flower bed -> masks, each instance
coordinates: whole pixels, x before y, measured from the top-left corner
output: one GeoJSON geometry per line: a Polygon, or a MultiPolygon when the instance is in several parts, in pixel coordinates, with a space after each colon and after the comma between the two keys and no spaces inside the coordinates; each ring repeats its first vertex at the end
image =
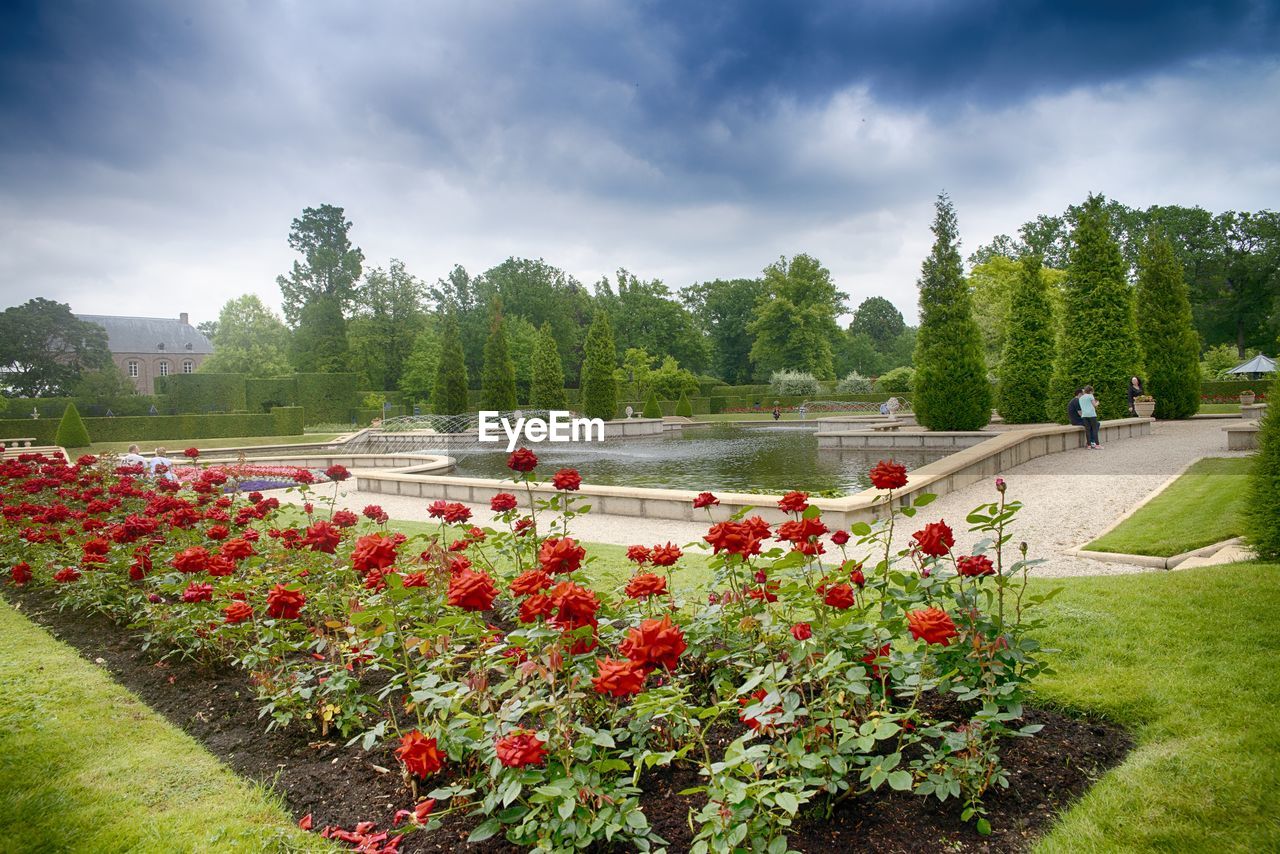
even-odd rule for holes
{"type": "MultiPolygon", "coordinates": [[[[406,537],[387,529],[383,511],[312,513],[304,527],[281,527],[275,498],[221,494],[220,472],[202,474],[188,490],[167,482],[151,483],[86,457],[71,468],[27,457],[0,465],[0,554],[12,583],[48,589],[61,601],[140,628],[148,646],[249,674],[268,725],[376,750],[392,748],[408,793],[397,827],[315,827],[327,836],[375,850],[411,842],[464,815],[476,841],[502,835],[517,846],[568,849],[607,842],[645,850],[664,844],[643,805],[653,779],[685,779],[694,850],[785,849],[787,833],[802,813],[821,818],[846,800],[892,789],[947,803],[980,834],[989,831],[984,798],[1007,782],[1000,751],[1007,736],[1030,735],[1039,727],[1022,721],[1027,682],[1044,667],[1026,613],[1039,599],[1025,594],[1026,548],[1010,549],[1007,527],[1019,508],[1002,491],[968,517],[981,539],[972,549],[956,553],[954,532],[940,522],[922,527],[902,555],[888,550],[888,533],[915,509],[890,513],[884,524],[831,533],[801,492],[781,500],[791,520],[773,528],[753,516],[713,524],[707,535],[716,582],[698,603],[678,595],[682,548],[669,543],[631,549],[637,572],[621,592],[592,590],[589,554],[571,535],[579,477],[568,469],[554,475],[559,492],[524,515],[509,494],[493,499],[501,526],[469,529],[469,509],[437,501],[427,511],[442,524],[438,535],[406,537]]],[[[902,467],[881,463],[871,475],[881,489],[906,485],[902,467]]],[[[519,486],[532,479],[537,457],[522,448],[510,460],[519,486]]]]}

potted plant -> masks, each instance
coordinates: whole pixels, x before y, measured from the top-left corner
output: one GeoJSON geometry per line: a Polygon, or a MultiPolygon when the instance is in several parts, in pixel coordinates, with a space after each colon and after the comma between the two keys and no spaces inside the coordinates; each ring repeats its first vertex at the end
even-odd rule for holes
{"type": "Polygon", "coordinates": [[[1137,395],[1134,400],[1134,409],[1138,417],[1151,417],[1154,412],[1156,400],[1152,395],[1137,395]]]}
{"type": "Polygon", "coordinates": [[[1239,400],[1241,404],[1246,406],[1254,404],[1255,400],[1255,394],[1253,390],[1247,389],[1240,392],[1239,400]]]}

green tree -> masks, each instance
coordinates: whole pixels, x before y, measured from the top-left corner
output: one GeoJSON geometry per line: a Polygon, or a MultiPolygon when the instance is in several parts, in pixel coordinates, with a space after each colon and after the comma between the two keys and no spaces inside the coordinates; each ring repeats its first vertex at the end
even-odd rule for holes
{"type": "Polygon", "coordinates": [[[1270,406],[1260,425],[1258,436],[1259,447],[1251,467],[1248,488],[1248,501],[1245,520],[1246,538],[1260,559],[1272,562],[1280,561],[1280,413],[1275,406],[1270,406]]]}
{"type": "Polygon", "coordinates": [[[429,292],[440,313],[452,315],[457,325],[469,377],[480,378],[483,370],[483,349],[488,332],[488,319],[483,289],[487,288],[482,277],[471,277],[463,266],[457,264],[447,277],[439,280],[429,292]]]}
{"type": "Polygon", "coordinates": [[[296,371],[304,373],[335,373],[346,372],[349,368],[349,351],[345,324],[338,299],[327,297],[318,297],[304,305],[290,342],[290,360],[296,371]]]}
{"type": "MultiPolygon", "coordinates": [[[[496,297],[501,299],[506,317],[523,317],[536,327],[549,322],[556,337],[564,371],[571,383],[577,383],[584,339],[595,309],[589,290],[574,277],[544,261],[513,257],[488,270],[474,282],[474,287],[481,303],[486,306],[496,297]]],[[[487,326],[482,326],[482,336],[487,330],[487,326]]]]}
{"type": "Polygon", "coordinates": [[[616,294],[606,276],[596,286],[597,302],[609,311],[614,332],[616,346],[623,351],[633,348],[643,349],[659,358],[671,356],[687,368],[698,371],[704,370],[709,364],[709,349],[706,337],[691,312],[674,299],[666,286],[659,280],[643,281],[623,268],[616,273],[616,294]]]}
{"type": "Polygon", "coordinates": [[[652,386],[652,378],[654,357],[642,348],[628,348],[624,353],[621,367],[614,372],[619,383],[622,384],[629,399],[643,400],[652,386]]]}
{"type": "Polygon", "coordinates": [[[663,358],[661,363],[657,369],[650,372],[649,379],[650,386],[661,399],[666,400],[676,399],[679,395],[697,391],[699,387],[697,377],[691,372],[681,367],[674,357],[668,355],[663,358]]]}
{"type": "Polygon", "coordinates": [[[675,408],[675,415],[686,418],[693,418],[693,409],[692,404],[687,394],[682,390],[675,408]]]}
{"type": "Polygon", "coordinates": [[[289,348],[289,332],[280,318],[265,305],[257,295],[246,294],[227,301],[220,311],[212,340],[215,352],[201,363],[199,371],[211,373],[234,373],[252,377],[270,377],[283,375],[290,371],[289,348]]]}
{"type": "Polygon", "coordinates": [[[1128,415],[1127,389],[1132,375],[1139,374],[1140,359],[1131,290],[1126,282],[1124,261],[1119,246],[1111,233],[1103,197],[1091,195],[1082,207],[1073,233],[1069,264],[1063,299],[1063,315],[1047,414],[1053,420],[1066,420],[1066,406],[1076,388],[1092,384],[1099,404],[1099,417],[1103,419],[1121,418],[1128,415]]]}
{"type": "Polygon", "coordinates": [[[905,322],[902,314],[890,301],[882,297],[875,296],[863,300],[855,310],[848,328],[850,333],[854,335],[863,334],[870,338],[875,344],[877,350],[882,352],[905,330],[905,322]]]}
{"type": "Polygon", "coordinates": [[[1159,229],[1152,229],[1140,254],[1138,279],[1136,287],[1137,327],[1143,365],[1146,371],[1146,392],[1156,398],[1156,417],[1163,419],[1180,419],[1189,417],[1198,411],[1200,403],[1199,338],[1194,328],[1187,287],[1182,270],[1168,238],[1159,229]]]}
{"type": "Polygon", "coordinates": [[[83,402],[103,410],[112,410],[118,408],[129,399],[137,395],[136,385],[112,362],[102,368],[84,372],[74,387],[74,396],[83,402]]]}
{"type": "Polygon", "coordinates": [[[422,331],[418,333],[400,379],[399,387],[410,406],[420,402],[431,401],[439,366],[441,345],[433,319],[428,318],[422,331]]]}
{"type": "Polygon", "coordinates": [[[354,315],[348,325],[348,337],[352,354],[351,367],[365,377],[368,389],[385,390],[397,387],[418,334],[426,323],[426,313],[423,306],[427,293],[425,285],[407,271],[402,260],[392,259],[387,269],[371,268],[360,285],[354,315]]]}
{"type": "Polygon", "coordinates": [[[882,372],[886,357],[878,350],[875,340],[865,333],[854,332],[850,328],[837,343],[835,354],[835,365],[838,375],[843,376],[851,372],[855,372],[866,376],[875,376],[882,372]]]}
{"type": "Polygon", "coordinates": [[[468,372],[456,318],[451,314],[446,314],[441,324],[440,353],[432,400],[433,412],[442,415],[456,415],[468,412],[468,372]]]}
{"type": "Polygon", "coordinates": [[[835,318],[844,311],[846,296],[836,288],[827,269],[815,258],[800,253],[790,260],[784,258],[764,269],[764,280],[767,296],[758,304],[757,317],[747,326],[754,337],[750,357],[758,375],[768,376],[777,370],[798,370],[813,373],[818,379],[835,379],[832,342],[838,339],[840,331],[835,318]]]}
{"type": "Polygon", "coordinates": [[[989,368],[997,373],[1005,343],[1012,296],[1022,279],[1023,271],[1019,261],[996,255],[985,263],[973,267],[967,280],[974,320],[978,327],[982,337],[986,362],[989,368]]]}
{"type": "Polygon", "coordinates": [[[969,293],[963,277],[954,206],[943,193],[937,200],[933,230],[935,241],[931,254],[924,261],[919,285],[921,322],[916,341],[912,405],[917,421],[930,430],[963,431],[982,429],[989,422],[992,408],[992,389],[988,380],[980,331],[973,319],[969,293]]]}
{"type": "Polygon", "coordinates": [[[539,338],[539,329],[523,317],[512,316],[508,314],[505,318],[511,357],[515,367],[516,399],[521,403],[527,403],[531,400],[533,377],[533,361],[539,338]]]}
{"type": "Polygon", "coordinates": [[[73,401],[66,406],[55,437],[55,444],[68,449],[77,448],[86,448],[92,443],[86,427],[73,401]]]}
{"type": "Polygon", "coordinates": [[[6,395],[28,397],[63,395],[69,393],[84,371],[104,368],[111,363],[105,328],[82,320],[72,314],[68,305],[41,298],[35,298],[21,305],[8,308],[0,315],[0,366],[4,371],[0,387],[6,395]]]}
{"type": "Polygon", "coordinates": [[[489,335],[485,346],[482,385],[485,408],[500,411],[511,411],[517,407],[516,394],[515,368],[511,358],[504,319],[501,310],[501,300],[495,300],[492,306],[489,335]]]}
{"type": "Polygon", "coordinates": [[[534,409],[567,409],[568,405],[562,363],[552,328],[549,323],[544,323],[539,333],[532,361],[532,377],[530,403],[534,409]]]}
{"type": "Polygon", "coordinates": [[[653,389],[650,389],[643,406],[641,415],[645,418],[659,418],[663,417],[662,411],[657,394],[653,389]]]}
{"type": "Polygon", "coordinates": [[[339,316],[345,315],[356,297],[355,284],[362,274],[363,254],[359,248],[352,245],[349,235],[352,223],[346,220],[343,208],[322,203],[318,208],[305,208],[302,216],[293,220],[288,240],[289,247],[302,254],[302,260],[295,260],[290,273],[276,277],[282,293],[285,318],[292,327],[301,323],[304,307],[321,298],[336,300],[339,316]]]}
{"type": "Polygon", "coordinates": [[[713,280],[682,288],[681,297],[707,335],[710,344],[712,369],[717,376],[730,384],[749,383],[752,377],[750,355],[755,339],[749,328],[750,322],[754,319],[757,305],[766,294],[766,284],[760,279],[713,280]]]}
{"type": "Polygon", "coordinates": [[[1039,256],[1028,254],[1018,264],[1018,279],[1011,293],[1004,347],[999,369],[998,408],[1005,421],[1012,423],[1037,423],[1047,420],[1049,411],[1049,388],[1053,371],[1056,324],[1048,285],[1043,275],[1039,256]]]}
{"type": "Polygon", "coordinates": [[[581,373],[582,406],[585,415],[590,418],[614,419],[617,411],[617,386],[614,376],[616,364],[616,354],[609,317],[605,311],[597,311],[587,335],[584,347],[584,357],[581,373]]]}

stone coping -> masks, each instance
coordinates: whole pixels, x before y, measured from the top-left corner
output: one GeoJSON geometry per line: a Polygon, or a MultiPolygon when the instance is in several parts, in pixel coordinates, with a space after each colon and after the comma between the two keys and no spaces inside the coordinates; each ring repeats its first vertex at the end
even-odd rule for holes
{"type": "MultiPolygon", "coordinates": [[[[407,474],[445,473],[455,466],[455,459],[446,455],[430,454],[353,454],[341,452],[260,457],[245,460],[247,464],[275,464],[296,466],[302,468],[327,468],[332,465],[342,465],[354,473],[365,470],[388,469],[407,474]]],[[[197,465],[227,465],[239,462],[238,458],[209,457],[198,459],[197,465]]]]}

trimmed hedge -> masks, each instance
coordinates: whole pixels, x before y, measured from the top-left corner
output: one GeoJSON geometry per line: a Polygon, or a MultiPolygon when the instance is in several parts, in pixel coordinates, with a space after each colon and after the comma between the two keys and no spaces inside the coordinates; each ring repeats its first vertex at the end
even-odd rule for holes
{"type": "Polygon", "coordinates": [[[168,395],[169,405],[179,413],[235,412],[246,410],[246,378],[243,374],[221,373],[194,373],[173,375],[156,379],[156,391],[168,395]]]}
{"type": "Polygon", "coordinates": [[[55,443],[65,448],[87,448],[91,443],[90,436],[74,402],[71,402],[64,410],[62,417],[55,435],[55,443]]]}
{"type": "MultiPolygon", "coordinates": [[[[301,435],[304,431],[304,410],[300,407],[276,407],[270,413],[198,414],[88,418],[82,420],[94,442],[106,442],[174,440],[195,440],[213,438],[301,435]]],[[[59,422],[43,419],[0,419],[0,439],[31,437],[44,444],[54,444],[59,422]]]]}
{"type": "Polygon", "coordinates": [[[0,440],[5,440],[23,438],[34,438],[39,444],[48,445],[53,444],[59,425],[58,420],[44,418],[38,419],[6,419],[0,420],[0,440]]]}
{"type": "MultiPolygon", "coordinates": [[[[80,398],[49,397],[45,398],[0,398],[0,419],[29,420],[33,408],[38,410],[41,418],[60,419],[68,403],[74,400],[78,409],[83,417],[105,416],[108,407],[97,404],[91,404],[80,398]]],[[[160,414],[172,414],[167,397],[159,395],[135,395],[121,400],[110,408],[114,415],[148,415],[153,404],[160,414]]]]}
{"type": "Polygon", "coordinates": [[[1271,390],[1274,380],[1264,380],[1255,381],[1247,380],[1217,381],[1202,381],[1201,386],[1201,396],[1223,395],[1232,396],[1238,396],[1242,391],[1251,390],[1257,393],[1270,395],[1271,390]]]}
{"type": "Polygon", "coordinates": [[[246,378],[245,385],[246,410],[256,413],[265,413],[277,406],[298,406],[298,386],[296,378],[292,376],[267,378],[246,378]]]}
{"type": "Polygon", "coordinates": [[[332,423],[348,421],[357,405],[358,374],[353,373],[300,373],[295,375],[298,392],[296,403],[302,407],[310,423],[332,423]]]}

